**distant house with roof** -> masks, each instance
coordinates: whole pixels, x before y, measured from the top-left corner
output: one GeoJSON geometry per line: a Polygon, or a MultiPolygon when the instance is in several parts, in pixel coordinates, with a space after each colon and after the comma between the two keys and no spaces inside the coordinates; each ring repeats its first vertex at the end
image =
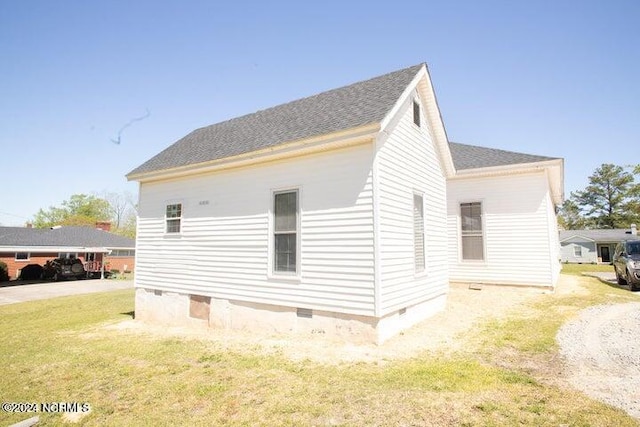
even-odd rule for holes
{"type": "Polygon", "coordinates": [[[637,229],[634,223],[630,229],[606,229],[584,230],[560,230],[561,260],[564,263],[611,263],[616,244],[623,240],[637,238],[637,229]]]}
{"type": "Polygon", "coordinates": [[[96,223],[96,228],[73,226],[58,226],[50,228],[8,227],[0,226],[0,260],[7,264],[10,278],[14,279],[19,277],[20,271],[25,265],[36,264],[43,266],[48,260],[61,257],[68,258],[77,258],[83,261],[86,271],[101,272],[104,266],[106,271],[113,270],[133,270],[135,261],[135,240],[110,233],[110,223],[106,222],[96,223]]]}
{"type": "Polygon", "coordinates": [[[169,324],[194,324],[223,328],[325,334],[359,340],[379,342],[444,308],[450,282],[554,287],[559,275],[559,245],[555,209],[563,200],[563,159],[552,158],[449,142],[425,63],[402,70],[202,128],[198,128],[126,175],[140,184],[136,269],[136,319],[169,324]]]}

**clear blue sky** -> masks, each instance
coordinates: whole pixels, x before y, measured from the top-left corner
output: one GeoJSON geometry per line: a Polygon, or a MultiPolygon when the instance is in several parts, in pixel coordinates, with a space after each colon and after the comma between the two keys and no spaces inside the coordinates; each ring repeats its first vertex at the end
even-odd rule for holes
{"type": "Polygon", "coordinates": [[[565,193],[584,188],[592,171],[605,161],[621,165],[640,162],[640,0],[566,1],[387,1],[257,2],[235,1],[60,1],[0,0],[0,177],[3,183],[0,201],[0,225],[22,225],[40,209],[59,204],[74,193],[137,192],[137,183],[128,183],[123,175],[195,128],[427,61],[450,141],[565,158],[565,193]],[[129,121],[148,115],[121,131],[119,145],[112,142],[129,121]]]}

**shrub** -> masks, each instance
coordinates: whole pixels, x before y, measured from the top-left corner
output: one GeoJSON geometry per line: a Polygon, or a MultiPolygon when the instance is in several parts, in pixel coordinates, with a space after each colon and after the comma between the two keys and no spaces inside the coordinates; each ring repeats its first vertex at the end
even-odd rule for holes
{"type": "Polygon", "coordinates": [[[0,261],[0,282],[9,281],[9,277],[8,268],[6,263],[2,261],[0,261]]]}

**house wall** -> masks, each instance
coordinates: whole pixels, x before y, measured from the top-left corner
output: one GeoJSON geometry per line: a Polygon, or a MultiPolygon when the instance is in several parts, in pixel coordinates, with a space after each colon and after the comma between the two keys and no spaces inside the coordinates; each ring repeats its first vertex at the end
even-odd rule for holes
{"type": "Polygon", "coordinates": [[[597,255],[596,244],[594,241],[585,239],[577,236],[561,242],[561,261],[568,263],[597,263],[598,253],[597,255]],[[575,253],[576,247],[581,247],[581,255],[576,257],[575,253]]]}
{"type": "Polygon", "coordinates": [[[430,307],[437,309],[443,308],[448,286],[448,261],[445,249],[447,244],[446,225],[446,183],[430,133],[422,104],[420,126],[415,125],[413,118],[413,100],[418,98],[414,92],[407,100],[399,111],[397,118],[390,123],[390,128],[378,142],[377,165],[377,180],[378,202],[377,206],[380,262],[380,314],[385,315],[409,307],[406,314],[409,315],[410,307],[425,301],[440,298],[441,302],[430,307]],[[415,258],[413,205],[415,193],[423,196],[425,239],[425,271],[416,271],[415,258]]]}
{"type": "Polygon", "coordinates": [[[10,253],[0,253],[0,260],[6,263],[8,268],[8,272],[11,280],[17,279],[19,275],[20,270],[27,265],[32,264],[38,264],[42,267],[47,261],[58,257],[58,253],[48,253],[30,254],[29,260],[15,260],[15,251],[10,253]]]}
{"type": "Polygon", "coordinates": [[[134,271],[135,265],[135,257],[117,257],[105,255],[105,271],[117,270],[122,273],[126,271],[134,271]]]}
{"type": "MultiPolygon", "coordinates": [[[[135,286],[140,288],[184,295],[208,296],[238,306],[239,302],[369,316],[374,315],[374,267],[372,193],[372,173],[373,151],[370,143],[359,146],[243,168],[233,169],[177,180],[141,184],[137,237],[135,286]],[[269,275],[270,255],[270,212],[273,202],[273,191],[298,187],[301,212],[300,225],[301,251],[300,276],[294,279],[279,278],[269,275]],[[165,206],[170,203],[183,203],[182,231],[178,236],[165,234],[165,206]]],[[[136,298],[136,315],[146,313],[150,315],[153,310],[145,308],[145,298],[136,298]]]]}
{"type": "Polygon", "coordinates": [[[448,201],[447,206],[449,242],[448,249],[451,281],[483,283],[554,286],[557,279],[560,266],[558,262],[557,228],[555,222],[550,220],[555,210],[550,198],[545,171],[537,173],[522,174],[516,175],[449,180],[447,187],[448,201]],[[483,261],[462,261],[460,222],[460,203],[482,201],[485,256],[483,261]]]}

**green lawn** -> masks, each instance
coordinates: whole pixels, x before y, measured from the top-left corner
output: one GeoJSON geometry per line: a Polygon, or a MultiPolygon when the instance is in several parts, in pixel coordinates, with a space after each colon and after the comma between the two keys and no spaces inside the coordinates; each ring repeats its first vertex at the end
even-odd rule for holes
{"type": "Polygon", "coordinates": [[[562,274],[569,274],[580,275],[584,272],[613,272],[613,266],[608,264],[572,264],[566,263],[562,265],[562,274]]]}
{"type": "MultiPolygon", "coordinates": [[[[334,425],[356,426],[437,425],[498,426],[502,425],[559,426],[638,425],[622,412],[547,380],[546,362],[553,366],[555,352],[554,335],[561,323],[583,307],[613,299],[617,301],[638,300],[631,292],[601,284],[596,279],[580,278],[589,290],[588,294],[568,297],[552,294],[544,296],[523,315],[515,315],[500,322],[488,322],[473,333],[466,351],[448,357],[438,354],[424,354],[409,360],[378,364],[361,362],[325,365],[309,361],[293,362],[278,354],[268,355],[253,348],[231,352],[212,341],[131,333],[103,327],[107,324],[130,319],[133,308],[133,291],[121,291],[0,306],[0,367],[2,371],[0,385],[3,401],[24,402],[88,402],[92,412],[79,420],[78,425],[156,426],[171,425],[263,425],[267,426],[334,425]],[[540,362],[532,368],[531,361],[540,362]]],[[[40,412],[40,426],[63,424],[62,414],[40,412]]],[[[0,413],[0,425],[7,425],[35,415],[0,413]]]]}

